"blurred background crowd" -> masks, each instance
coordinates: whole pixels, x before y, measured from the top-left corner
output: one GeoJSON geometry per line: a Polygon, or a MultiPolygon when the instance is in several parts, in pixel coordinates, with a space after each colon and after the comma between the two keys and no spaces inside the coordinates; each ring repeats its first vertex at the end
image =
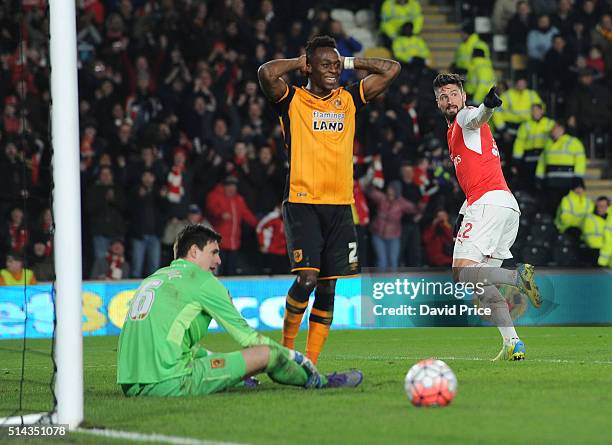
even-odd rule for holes
{"type": "MultiPolygon", "coordinates": [[[[187,222],[207,222],[223,235],[221,275],[288,273],[288,265],[280,208],[287,167],[278,121],[257,85],[257,68],[269,59],[298,57],[310,37],[324,33],[334,37],[343,56],[391,57],[403,63],[403,71],[388,93],[368,105],[358,117],[355,144],[355,194],[354,217],[359,236],[361,265],[395,269],[400,266],[433,267],[449,266],[452,258],[453,224],[464,197],[457,184],[446,147],[446,123],[437,110],[431,84],[437,72],[451,70],[465,75],[469,102],[479,104],[491,85],[496,84],[504,102],[491,123],[500,150],[506,177],[523,210],[521,231],[513,252],[516,258],[540,265],[611,267],[612,220],[607,209],[612,190],[609,178],[610,157],[612,41],[612,2],[603,0],[460,1],[454,2],[413,0],[298,2],[257,0],[78,0],[77,24],[84,277],[92,279],[139,278],[170,262],[173,238],[187,222]]],[[[53,278],[49,106],[48,6],[45,0],[12,0],[0,4],[0,254],[7,259],[0,281],[10,285],[26,266],[33,280],[45,281],[53,278]]],[[[366,73],[345,71],[341,83],[356,82],[366,73]]],[[[296,73],[286,81],[301,86],[307,81],[296,73]]]]}

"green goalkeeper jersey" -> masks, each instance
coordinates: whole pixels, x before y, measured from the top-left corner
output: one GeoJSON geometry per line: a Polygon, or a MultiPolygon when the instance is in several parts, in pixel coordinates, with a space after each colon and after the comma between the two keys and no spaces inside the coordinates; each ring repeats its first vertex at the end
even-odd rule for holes
{"type": "Polygon", "coordinates": [[[199,346],[199,342],[207,333],[212,318],[222,327],[243,347],[274,344],[274,341],[256,332],[239,313],[232,303],[227,290],[211,272],[204,271],[195,264],[183,259],[172,261],[170,266],[160,269],[143,281],[134,296],[119,338],[117,384],[139,383],[143,384],[159,382],[191,373],[190,361],[207,354],[205,349],[199,346]]]}

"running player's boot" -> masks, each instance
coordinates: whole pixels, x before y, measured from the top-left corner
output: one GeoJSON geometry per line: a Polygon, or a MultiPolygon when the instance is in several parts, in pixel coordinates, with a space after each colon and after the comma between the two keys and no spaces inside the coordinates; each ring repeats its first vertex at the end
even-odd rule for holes
{"type": "Polygon", "coordinates": [[[527,296],[535,308],[539,308],[541,306],[542,302],[541,296],[538,287],[535,282],[534,271],[534,267],[529,264],[518,264],[517,269],[517,286],[520,292],[527,296]]]}
{"type": "Polygon", "coordinates": [[[360,385],[363,380],[363,375],[361,371],[357,370],[351,370],[344,372],[335,372],[327,375],[327,385],[325,385],[326,388],[353,387],[360,385]]]}
{"type": "Polygon", "coordinates": [[[509,343],[504,342],[501,350],[498,354],[492,361],[516,361],[525,359],[525,347],[524,343],[520,340],[516,340],[509,343]]]}

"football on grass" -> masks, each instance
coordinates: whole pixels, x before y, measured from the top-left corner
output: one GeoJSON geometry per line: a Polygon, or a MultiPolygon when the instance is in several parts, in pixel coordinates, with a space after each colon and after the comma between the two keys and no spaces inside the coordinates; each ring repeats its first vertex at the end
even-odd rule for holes
{"type": "Polygon", "coordinates": [[[455,396],[457,388],[457,380],[455,375],[449,366],[441,360],[431,358],[420,361],[410,368],[405,378],[405,390],[408,397],[412,404],[418,407],[441,406],[446,406],[452,401],[455,396]]]}

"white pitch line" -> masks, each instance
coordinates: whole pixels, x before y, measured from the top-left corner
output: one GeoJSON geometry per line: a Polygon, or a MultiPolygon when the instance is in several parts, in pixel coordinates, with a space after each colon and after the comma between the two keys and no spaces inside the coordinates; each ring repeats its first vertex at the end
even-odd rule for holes
{"type": "MultiPolygon", "coordinates": [[[[372,361],[391,360],[421,360],[429,357],[419,356],[421,357],[413,356],[332,356],[328,358],[336,360],[368,360],[372,361]]],[[[534,359],[528,358],[525,360],[530,362],[545,363],[570,364],[595,364],[612,365],[612,360],[595,360],[591,361],[587,360],[546,359],[534,359]]],[[[434,358],[445,360],[468,361],[482,361],[487,362],[492,360],[476,357],[436,356],[434,358]]]]}
{"type": "Polygon", "coordinates": [[[202,440],[191,438],[174,436],[170,436],[159,434],[144,434],[136,432],[91,428],[93,429],[77,428],[73,432],[105,437],[113,439],[118,439],[142,442],[148,442],[163,443],[175,445],[247,445],[249,444],[241,443],[220,441],[202,440]]]}

